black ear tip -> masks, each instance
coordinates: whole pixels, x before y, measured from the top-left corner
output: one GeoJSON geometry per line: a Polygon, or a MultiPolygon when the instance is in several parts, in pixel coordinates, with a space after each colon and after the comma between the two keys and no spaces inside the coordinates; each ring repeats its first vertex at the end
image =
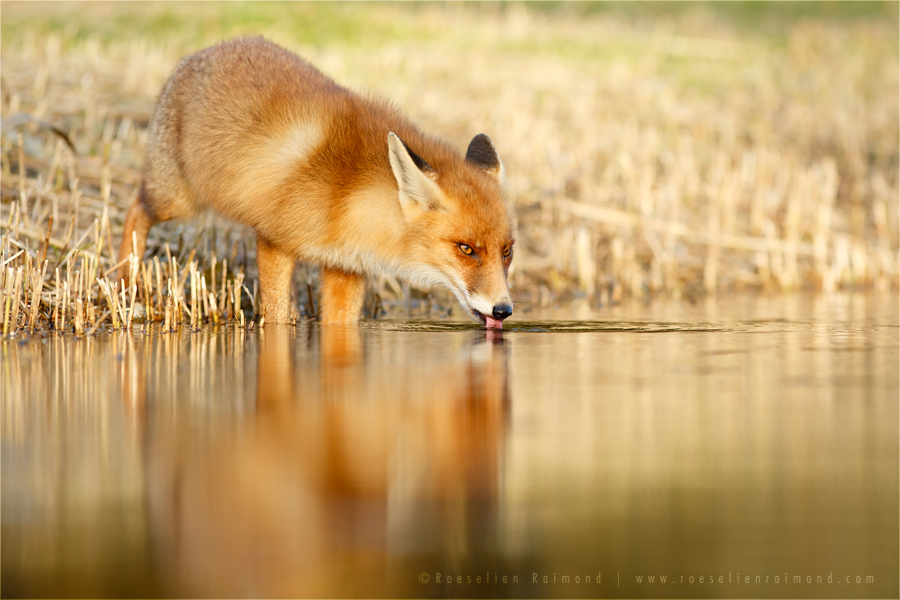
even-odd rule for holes
{"type": "Polygon", "coordinates": [[[480,133],[475,136],[470,143],[470,145],[475,144],[486,146],[493,150],[494,146],[492,141],[488,135],[484,133],[480,133]]]}
{"type": "Polygon", "coordinates": [[[489,137],[485,133],[480,133],[473,138],[468,147],[466,155],[466,160],[482,168],[489,170],[499,168],[500,162],[495,148],[489,137]]]}

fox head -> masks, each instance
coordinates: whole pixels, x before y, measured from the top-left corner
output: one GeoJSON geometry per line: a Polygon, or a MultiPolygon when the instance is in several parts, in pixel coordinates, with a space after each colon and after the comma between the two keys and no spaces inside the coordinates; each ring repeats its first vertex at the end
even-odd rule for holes
{"type": "Polygon", "coordinates": [[[472,318],[490,327],[501,328],[503,320],[512,314],[513,306],[507,280],[508,270],[512,260],[515,237],[515,219],[504,195],[504,167],[488,135],[478,134],[470,143],[464,160],[441,160],[434,167],[415,153],[393,133],[388,134],[390,164],[398,185],[400,205],[407,225],[407,248],[414,268],[411,274],[415,281],[440,283],[449,288],[472,318]]]}

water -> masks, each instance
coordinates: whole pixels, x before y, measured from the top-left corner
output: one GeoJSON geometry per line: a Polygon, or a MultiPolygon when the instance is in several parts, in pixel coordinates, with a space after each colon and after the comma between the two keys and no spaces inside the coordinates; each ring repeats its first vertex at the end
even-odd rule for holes
{"type": "Polygon", "coordinates": [[[900,333],[896,295],[837,295],[828,297],[738,297],[700,302],[632,305],[591,313],[573,311],[524,317],[497,335],[463,322],[388,321],[353,329],[267,326],[263,332],[222,327],[192,334],[114,333],[79,341],[51,336],[23,342],[6,341],[2,347],[2,591],[4,596],[337,597],[341,596],[552,597],[898,597],[898,374],[900,333]]]}

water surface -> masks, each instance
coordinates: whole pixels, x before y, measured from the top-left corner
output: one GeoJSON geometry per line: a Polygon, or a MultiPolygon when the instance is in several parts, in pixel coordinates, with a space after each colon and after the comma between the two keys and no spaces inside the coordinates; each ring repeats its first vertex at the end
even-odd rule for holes
{"type": "Polygon", "coordinates": [[[2,343],[2,591],[4,596],[400,597],[896,597],[898,593],[898,405],[900,344],[897,296],[836,295],[827,297],[738,297],[700,302],[637,304],[594,312],[572,310],[513,318],[502,333],[488,333],[471,322],[400,320],[366,323],[360,330],[303,325],[248,331],[225,326],[194,333],[120,332],[80,340],[54,336],[2,343]]]}

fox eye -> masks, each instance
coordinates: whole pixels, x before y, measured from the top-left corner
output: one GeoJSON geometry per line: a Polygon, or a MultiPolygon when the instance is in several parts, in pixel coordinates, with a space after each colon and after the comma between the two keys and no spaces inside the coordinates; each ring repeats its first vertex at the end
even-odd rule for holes
{"type": "Polygon", "coordinates": [[[507,258],[510,256],[512,251],[512,247],[509,247],[504,251],[502,256],[505,258],[507,258]]]}
{"type": "Polygon", "coordinates": [[[459,242],[458,246],[461,251],[465,254],[468,255],[472,255],[474,251],[471,247],[465,244],[459,242]]]}

